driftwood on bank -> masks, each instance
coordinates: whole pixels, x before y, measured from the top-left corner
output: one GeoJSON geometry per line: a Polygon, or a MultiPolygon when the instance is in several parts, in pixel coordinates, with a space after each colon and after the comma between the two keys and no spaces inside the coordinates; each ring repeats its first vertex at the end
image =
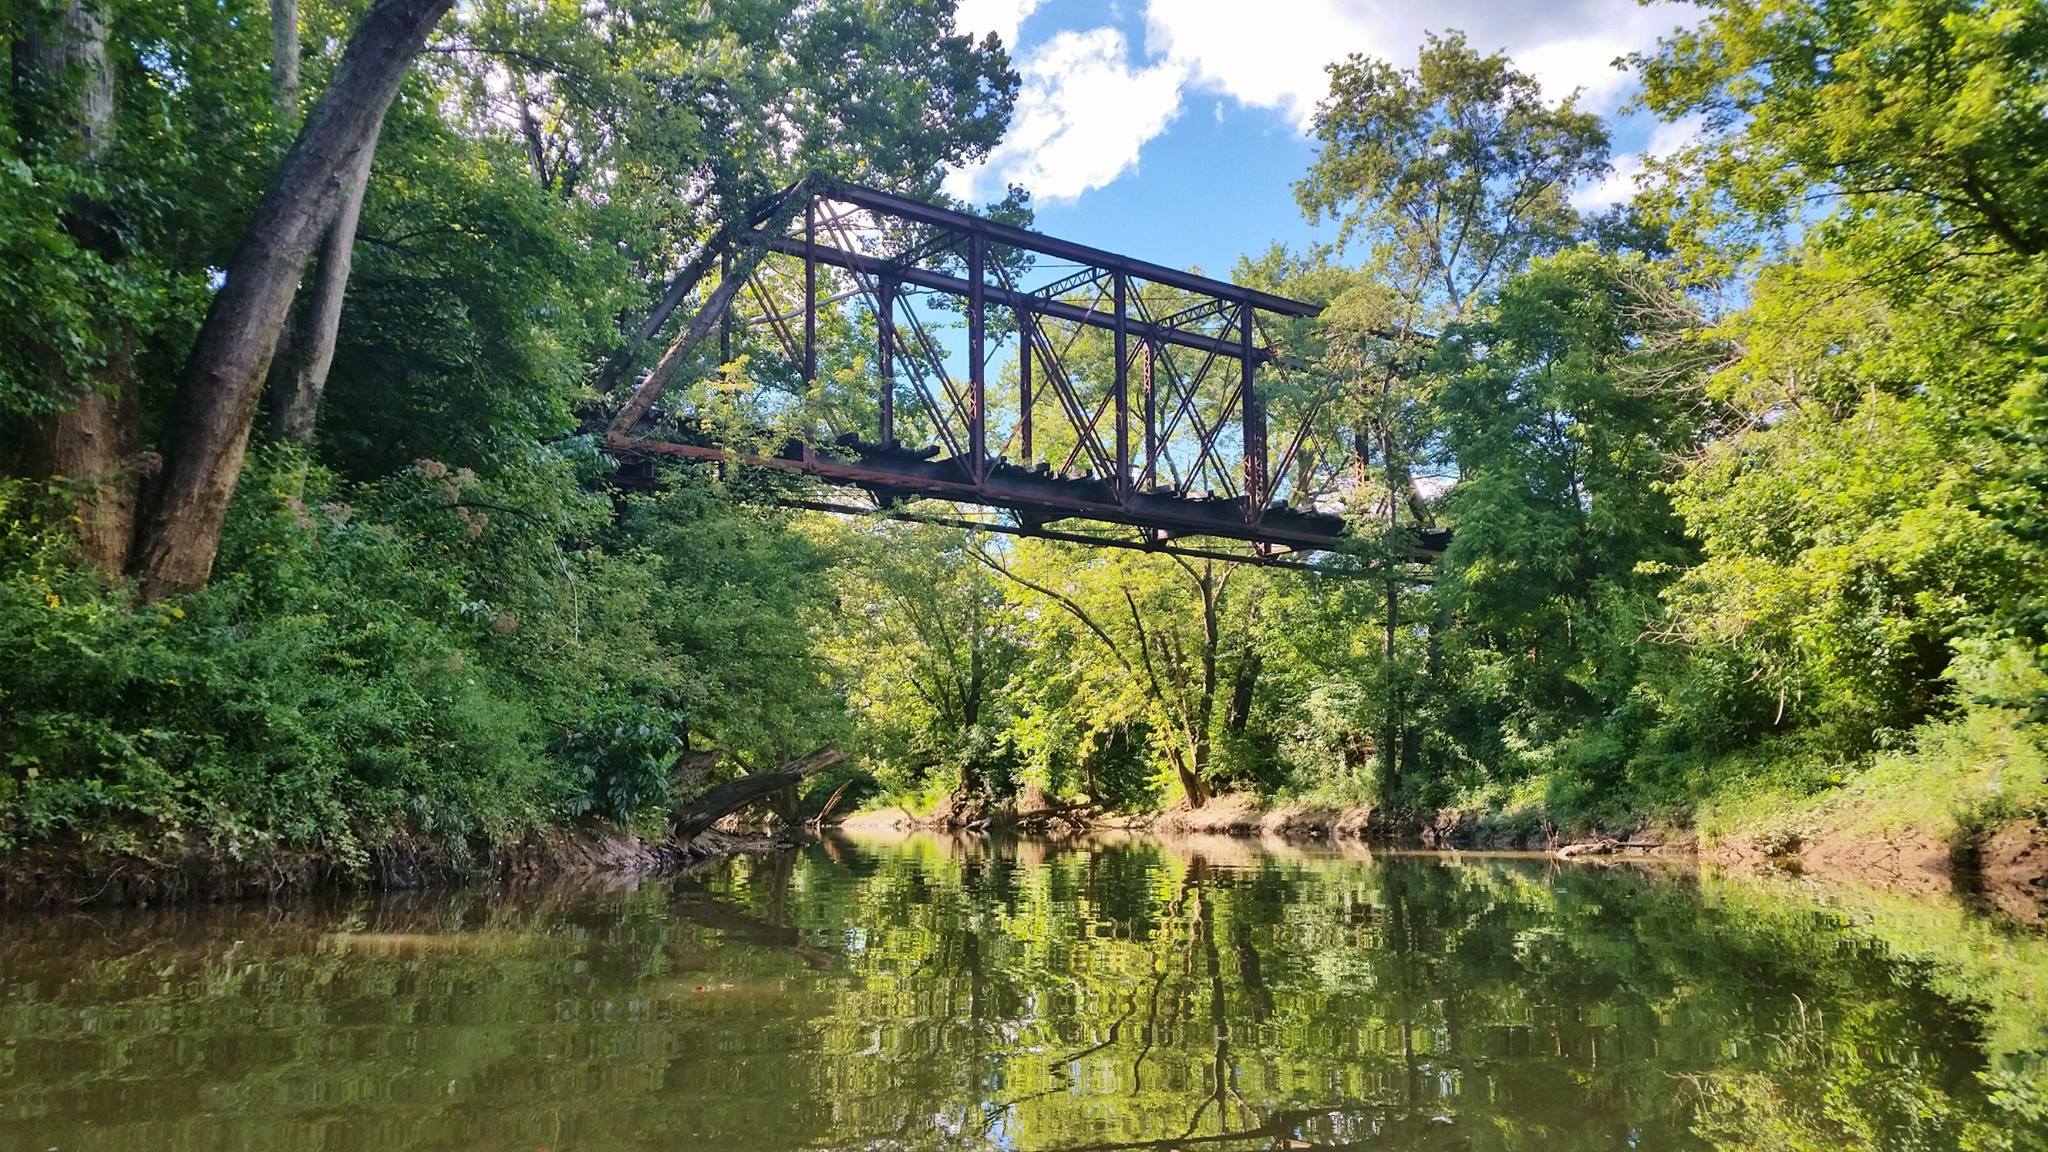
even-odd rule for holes
{"type": "Polygon", "coordinates": [[[819,811],[808,822],[815,827],[823,827],[830,821],[839,804],[854,781],[849,780],[844,782],[833,792],[819,811]]]}
{"type": "Polygon", "coordinates": [[[933,814],[921,819],[912,816],[912,823],[955,831],[982,832],[995,828],[1013,831],[1052,835],[1074,834],[1087,830],[1103,810],[1097,803],[1085,797],[1077,801],[1057,799],[1034,787],[1026,786],[1016,797],[1001,799],[982,793],[957,792],[947,798],[933,814]]]}
{"type": "Polygon", "coordinates": [[[1612,838],[1603,838],[1596,840],[1569,844],[1555,850],[1554,855],[1561,859],[1569,859],[1616,854],[1626,851],[1648,851],[1664,848],[1662,841],[1617,840],[1612,838]]]}
{"type": "Polygon", "coordinates": [[[672,834],[677,841],[687,841],[707,830],[725,816],[763,800],[788,794],[793,798],[794,791],[805,780],[840,763],[845,757],[835,746],[827,745],[774,771],[745,774],[720,784],[672,809],[672,834]]]}

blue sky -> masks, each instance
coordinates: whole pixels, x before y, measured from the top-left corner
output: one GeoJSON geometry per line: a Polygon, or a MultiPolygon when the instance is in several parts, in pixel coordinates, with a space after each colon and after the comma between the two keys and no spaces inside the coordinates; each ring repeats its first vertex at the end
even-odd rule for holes
{"type": "Polygon", "coordinates": [[[1025,82],[1008,137],[984,166],[953,174],[948,189],[973,201],[994,200],[1009,181],[1034,191],[1039,230],[1161,262],[1226,276],[1240,253],[1260,251],[1276,239],[1296,246],[1332,233],[1310,228],[1294,203],[1292,187],[1315,156],[1308,120],[1328,85],[1323,66],[1357,51],[1409,66],[1426,31],[1462,30],[1481,50],[1505,50],[1556,99],[1579,90],[1582,105],[1609,117],[1617,170],[1605,183],[1576,190],[1582,207],[1626,199],[1645,154],[1667,153],[1687,138],[1690,129],[1622,111],[1634,88],[1611,61],[1630,51],[1649,47],[1692,14],[1686,5],[1616,0],[998,0],[959,0],[961,29],[1001,36],[1025,82]]]}

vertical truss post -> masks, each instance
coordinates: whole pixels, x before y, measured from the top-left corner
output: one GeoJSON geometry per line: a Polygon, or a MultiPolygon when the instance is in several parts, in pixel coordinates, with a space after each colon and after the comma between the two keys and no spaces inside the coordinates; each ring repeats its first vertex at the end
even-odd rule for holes
{"type": "Polygon", "coordinates": [[[1127,277],[1120,271],[1114,274],[1113,303],[1114,331],[1114,363],[1113,392],[1115,408],[1115,476],[1111,482],[1111,491],[1122,501],[1128,501],[1130,481],[1130,455],[1128,373],[1127,277]]]}
{"type": "Polygon", "coordinates": [[[804,256],[804,300],[803,379],[807,385],[816,379],[816,313],[817,307],[816,262],[816,199],[812,195],[807,201],[805,209],[804,256]]]}
{"type": "Polygon", "coordinates": [[[979,231],[970,237],[968,292],[969,424],[970,475],[977,484],[985,478],[987,463],[986,433],[987,421],[985,366],[985,308],[984,269],[986,258],[986,240],[979,231]]]}
{"type": "Polygon", "coordinates": [[[1142,381],[1143,417],[1145,441],[1145,454],[1140,470],[1140,476],[1153,476],[1157,473],[1159,447],[1157,431],[1157,417],[1154,382],[1154,344],[1148,339],[1143,342],[1144,366],[1142,381]]]}
{"type": "Polygon", "coordinates": [[[1254,315],[1252,306],[1247,301],[1239,309],[1239,355],[1243,442],[1243,474],[1247,520],[1256,521],[1263,515],[1266,497],[1264,486],[1265,446],[1259,401],[1255,390],[1254,315]]]}
{"type": "Polygon", "coordinates": [[[1021,448],[1022,462],[1027,468],[1036,463],[1033,445],[1033,334],[1025,325],[1035,325],[1036,319],[1020,306],[1016,311],[1020,348],[1019,375],[1021,448]]]}
{"type": "Polygon", "coordinates": [[[880,413],[879,442],[886,449],[895,445],[894,410],[894,353],[896,341],[894,318],[895,281],[885,276],[879,279],[877,288],[878,310],[877,316],[879,353],[878,368],[880,387],[879,405],[880,413]]]}

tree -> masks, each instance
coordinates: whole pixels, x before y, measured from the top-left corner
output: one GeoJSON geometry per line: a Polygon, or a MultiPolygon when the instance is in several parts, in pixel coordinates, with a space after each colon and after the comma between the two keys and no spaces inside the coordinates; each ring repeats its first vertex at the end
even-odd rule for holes
{"type": "MultiPolygon", "coordinates": [[[[1454,33],[1429,37],[1410,71],[1359,55],[1331,67],[1331,90],[1315,116],[1321,154],[1297,188],[1297,198],[1312,221],[1329,215],[1339,222],[1342,242],[1362,233],[1371,245],[1367,267],[1392,288],[1397,307],[1357,294],[1333,312],[1328,329],[1331,366],[1350,382],[1350,415],[1357,479],[1354,515],[1382,526],[1390,547],[1399,539],[1403,503],[1419,528],[1435,524],[1414,469],[1456,468],[1432,441],[1433,377],[1425,372],[1427,332],[1462,320],[1473,305],[1536,257],[1569,243],[1581,227],[1568,195],[1577,183],[1607,170],[1607,134],[1598,116],[1578,110],[1575,95],[1553,106],[1543,99],[1539,84],[1500,54],[1483,56],[1454,33]],[[1377,458],[1384,494],[1374,506],[1365,482],[1377,458]]],[[[1387,727],[1380,742],[1384,774],[1391,784],[1398,756],[1411,755],[1416,738],[1406,715],[1404,680],[1392,675],[1402,614],[1400,588],[1385,584],[1384,645],[1387,727]]],[[[1448,624],[1437,612],[1427,664],[1432,679],[1440,666],[1437,634],[1448,624]]]]}
{"type": "MultiPolygon", "coordinates": [[[[321,239],[310,289],[298,296],[279,337],[268,380],[272,435],[285,442],[311,443],[320,402],[331,367],[373,152],[364,150],[353,169],[345,173],[340,206],[321,239]]],[[[299,7],[297,0],[271,0],[273,82],[281,118],[289,124],[298,118],[300,60],[299,7]]]]}
{"type": "Polygon", "coordinates": [[[1455,330],[1441,356],[1448,376],[1439,399],[1445,442],[1460,464],[1461,480],[1444,498],[1445,511],[1455,524],[1436,591],[1458,623],[1456,635],[1448,638],[1466,670],[1436,718],[1441,729],[1499,776],[1512,775],[1517,760],[1585,741],[1586,729],[1625,716],[1623,740],[1633,746],[1650,719],[1629,706],[1646,669],[1644,635],[1662,630],[1659,592],[1698,558],[1667,487],[1719,423],[1702,387],[1719,348],[1697,336],[1701,319],[1646,260],[1581,247],[1539,260],[1507,283],[1480,316],[1455,330]]]}
{"type": "Polygon", "coordinates": [[[1007,122],[1019,83],[998,40],[956,32],[952,2],[882,5],[851,0],[799,5],[752,0],[707,5],[670,0],[582,9],[528,0],[489,0],[436,51],[451,63],[453,104],[470,133],[516,143],[534,181],[565,202],[591,201],[586,226],[605,244],[627,253],[638,281],[634,300],[621,310],[619,338],[598,381],[604,391],[625,378],[707,273],[712,238],[742,225],[758,199],[813,170],[922,196],[935,195],[946,166],[970,163],[993,147],[1007,122]]]}
{"type": "Polygon", "coordinates": [[[1011,677],[1023,653],[1017,636],[1016,607],[1006,599],[998,577],[974,558],[982,543],[971,533],[933,526],[884,524],[846,535],[847,559],[836,571],[839,630],[833,653],[850,686],[852,710],[876,754],[877,772],[894,791],[909,791],[935,777],[968,793],[994,793],[1009,786],[1004,734],[1011,705],[1011,677]]]}
{"type": "MultiPolygon", "coordinates": [[[[72,334],[73,349],[48,342],[52,333],[29,330],[18,333],[36,368],[53,379],[36,381],[33,388],[52,397],[23,438],[22,469],[28,474],[57,481],[71,488],[81,556],[103,572],[120,573],[126,561],[136,513],[136,397],[127,345],[132,336],[118,323],[88,322],[72,334]],[[95,358],[76,355],[76,348],[97,345],[95,358]]],[[[63,166],[75,188],[58,210],[63,245],[75,246],[77,259],[100,265],[119,264],[123,254],[100,191],[115,131],[115,80],[108,48],[109,20],[104,6],[91,0],[67,0],[57,4],[23,5],[12,55],[11,98],[22,143],[47,166],[63,166]]],[[[29,258],[49,259],[57,254],[47,249],[29,258]]]]}
{"type": "Polygon", "coordinates": [[[2035,4],[1900,1],[1871,5],[1778,1],[1711,5],[1702,23],[1639,58],[1646,104],[1668,118],[1699,117],[1704,135],[1669,165],[1656,200],[1672,216],[1683,257],[1702,276],[1739,268],[1751,274],[1745,307],[1726,318],[1719,333],[1735,350],[1710,387],[1738,416],[1677,484],[1677,504],[1705,555],[1671,590],[1677,620],[1688,636],[1737,650],[1778,698],[1776,722],[1820,732],[1831,749],[1858,755],[1958,706],[1951,667],[1960,645],[2002,636],[2005,607],[2029,596],[2022,540],[1985,516],[2001,480],[2021,474],[2008,422],[2019,411],[2038,347],[2022,318],[2037,315],[2048,193],[2048,128],[2043,127],[2048,18],[2035,4]]]}
{"type": "MultiPolygon", "coordinates": [[[[1353,382],[1355,443],[1361,480],[1377,452],[1389,489],[1407,495],[1418,516],[1426,516],[1411,468],[1428,458],[1428,387],[1415,346],[1423,331],[1461,320],[1470,306],[1541,254],[1557,250],[1577,236],[1582,221],[1568,201],[1574,184],[1607,171],[1608,139],[1599,117],[1578,110],[1573,96],[1552,107],[1543,100],[1539,84],[1500,54],[1481,56],[1459,33],[1428,38],[1412,71],[1359,55],[1331,67],[1331,93],[1319,106],[1315,121],[1321,152],[1296,193],[1309,219],[1336,218],[1344,241],[1362,232],[1371,246],[1366,269],[1394,291],[1395,307],[1368,288],[1341,297],[1326,328],[1335,370],[1353,382]]],[[[1396,498],[1388,497],[1384,520],[1393,527],[1396,498]]]]}
{"type": "Polygon", "coordinates": [[[1256,598],[1232,598],[1232,588],[1245,567],[1173,556],[1147,557],[1106,549],[1087,554],[1065,546],[1028,543],[1003,556],[982,550],[980,560],[1019,588],[1035,609],[1027,618],[1034,630],[1035,676],[1068,684],[1061,691],[1090,711],[1083,729],[1103,743],[1112,727],[1142,724],[1152,740],[1152,751],[1177,784],[1187,805],[1201,808],[1226,776],[1218,773],[1215,754],[1220,730],[1243,729],[1248,721],[1262,656],[1246,638],[1256,598]],[[1077,651],[1094,654],[1085,664],[1075,659],[1077,651]]]}
{"type": "Polygon", "coordinates": [[[211,573],[229,500],[238,482],[257,401],[299,278],[316,242],[340,212],[351,180],[366,170],[385,112],[432,28],[453,0],[377,0],[355,29],[336,72],[266,192],[232,258],[187,364],[165,436],[165,472],[140,529],[135,567],[144,600],[203,586],[211,573]]]}
{"type": "Polygon", "coordinates": [[[843,691],[822,647],[832,609],[833,552],[791,525],[789,514],[747,506],[754,493],[728,486],[694,469],[676,469],[659,492],[630,501],[613,547],[632,558],[642,600],[626,624],[671,672],[650,683],[646,698],[681,718],[681,743],[687,752],[722,754],[726,760],[751,768],[772,766],[844,735],[843,691]]]}
{"type": "MultiPolygon", "coordinates": [[[[766,183],[815,159],[910,188],[998,133],[1015,81],[997,48],[952,33],[950,5],[642,4],[589,10],[521,6],[549,35],[485,40],[476,30],[504,7],[475,7],[413,67],[400,60],[427,38],[428,12],[401,37],[371,35],[391,5],[160,5],[114,1],[73,12],[60,3],[5,6],[0,29],[20,68],[0,95],[0,421],[8,477],[0,482],[0,624],[38,671],[6,690],[8,765],[0,769],[0,839],[88,831],[106,845],[253,842],[354,861],[401,832],[463,854],[560,820],[646,817],[682,768],[762,766],[845,731],[843,695],[821,651],[832,555],[738,493],[679,472],[656,497],[619,496],[604,480],[616,465],[574,432],[591,367],[616,345],[617,317],[638,312],[732,203],[708,191],[707,172],[766,183]],[[200,551],[207,525],[172,509],[180,492],[223,502],[212,581],[194,593],[137,603],[118,559],[85,574],[73,519],[94,524],[96,467],[22,478],[49,415],[76,416],[103,395],[121,401],[115,431],[159,430],[172,459],[165,504],[144,531],[167,548],[200,551]],[[257,313],[336,300],[338,259],[307,266],[355,189],[364,196],[341,307],[315,307],[334,340],[329,411],[312,446],[267,444],[250,426],[268,352],[257,313]],[[105,70],[119,115],[88,155],[73,119],[77,85],[33,70],[32,33],[78,15],[105,18],[105,70]],[[465,96],[515,72],[581,118],[573,147],[534,98],[546,151],[537,169],[518,125],[468,106],[465,96]],[[792,108],[806,120],[803,156],[784,153],[792,108]],[[342,161],[367,161],[375,138],[376,178],[360,183],[342,161]],[[326,103],[301,125],[291,92],[326,103]]],[[[134,494],[150,457],[132,452],[115,475],[134,494]]],[[[159,569],[144,592],[169,591],[159,569]]]]}
{"type": "Polygon", "coordinates": [[[1759,252],[1760,233],[1803,228],[1831,211],[1844,222],[1860,213],[1908,211],[1933,229],[1890,255],[1889,266],[1926,265],[1967,249],[1993,249],[2034,257],[2048,251],[2048,202],[2041,176],[2048,152],[2048,82],[2038,65],[2048,54],[2048,14],[2030,0],[1889,0],[1880,4],[1830,0],[1717,0],[1697,23],[1630,60],[1644,80],[1642,103],[1670,121],[1697,118],[1702,138],[1661,166],[1670,183],[1659,198],[1675,211],[1686,253],[1709,272],[1759,252]]]}
{"type": "Polygon", "coordinates": [[[1512,275],[1531,258],[1570,242],[1580,224],[1568,198],[1576,183],[1607,171],[1608,138],[1599,116],[1577,109],[1576,96],[1548,105],[1535,79],[1516,70],[1505,55],[1481,56],[1460,33],[1428,37],[1411,71],[1356,54],[1330,68],[1331,90],[1314,117],[1321,152],[1296,192],[1310,219],[1335,218],[1346,241],[1362,232],[1371,244],[1371,263],[1411,304],[1401,330],[1457,318],[1477,298],[1512,275]]]}
{"type": "Polygon", "coordinates": [[[1858,755],[1954,705],[1948,671],[1959,640],[1985,635],[1998,611],[2028,584],[2011,544],[1981,508],[1988,462],[1999,460],[1995,407],[2017,383],[2014,344],[1987,340],[2040,279],[1987,280],[1965,273],[1942,277],[1927,299],[1912,289],[1895,298],[1862,282],[1870,265],[1820,246],[1760,277],[1750,306],[1721,329],[1741,352],[1710,380],[1712,393],[1739,413],[1730,430],[1694,460],[1675,486],[1676,504],[1705,555],[1670,591],[1677,622],[1693,638],[1736,648],[1778,697],[1778,723],[1822,729],[1830,746],[1858,755]]]}

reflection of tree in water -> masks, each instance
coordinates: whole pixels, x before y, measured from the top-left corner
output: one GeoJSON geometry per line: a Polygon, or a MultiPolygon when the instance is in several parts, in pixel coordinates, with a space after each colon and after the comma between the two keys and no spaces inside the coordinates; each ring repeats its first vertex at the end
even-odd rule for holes
{"type": "MultiPolygon", "coordinates": [[[[1685,884],[1625,874],[1553,873],[1522,865],[1468,868],[1427,861],[1257,863],[1228,868],[1137,844],[1050,859],[1041,893],[1006,891],[998,913],[971,928],[977,969],[1021,976],[1035,997],[1021,1013],[978,1019],[977,1035],[1000,1051],[970,1135],[1025,1147],[1275,1146],[1291,1139],[1336,1146],[1374,1139],[1392,1147],[1705,1147],[1697,1084],[1731,1084],[1749,1067],[1810,1095],[1831,1092],[1828,1070],[1760,1046],[1799,999],[1882,1003],[1888,1053],[1915,1052],[1915,1066],[1892,1071],[1929,1084],[1946,1101],[1983,1112],[1981,1009],[1938,997],[1880,949],[1842,946],[1838,923],[1796,914],[1778,923],[1720,917],[1685,884]],[[1037,902],[1050,890],[1078,893],[1050,920],[1037,902]],[[1058,928],[1088,925],[1079,941],[1058,928]]],[[[1875,1098],[1865,1104],[1875,1131],[1910,1123],[1875,1098]]],[[[988,866],[959,865],[966,904],[988,866]]]]}
{"type": "MultiPolygon", "coordinates": [[[[1901,958],[1802,903],[1684,880],[1528,866],[1302,854],[1279,859],[1225,844],[1184,851],[1141,840],[1066,851],[980,842],[842,843],[633,891],[565,890],[405,895],[266,914],[234,909],[44,921],[0,937],[0,1146],[196,1148],[320,1143],[338,1149],[458,1147],[1208,1149],[1331,1147],[1499,1149],[1833,1147],[2025,1148],[2047,1034],[2026,998],[2007,995],[1996,1018],[1967,979],[1901,958]]],[[[2048,943],[2010,943],[2038,962],[2048,943]]]]}

